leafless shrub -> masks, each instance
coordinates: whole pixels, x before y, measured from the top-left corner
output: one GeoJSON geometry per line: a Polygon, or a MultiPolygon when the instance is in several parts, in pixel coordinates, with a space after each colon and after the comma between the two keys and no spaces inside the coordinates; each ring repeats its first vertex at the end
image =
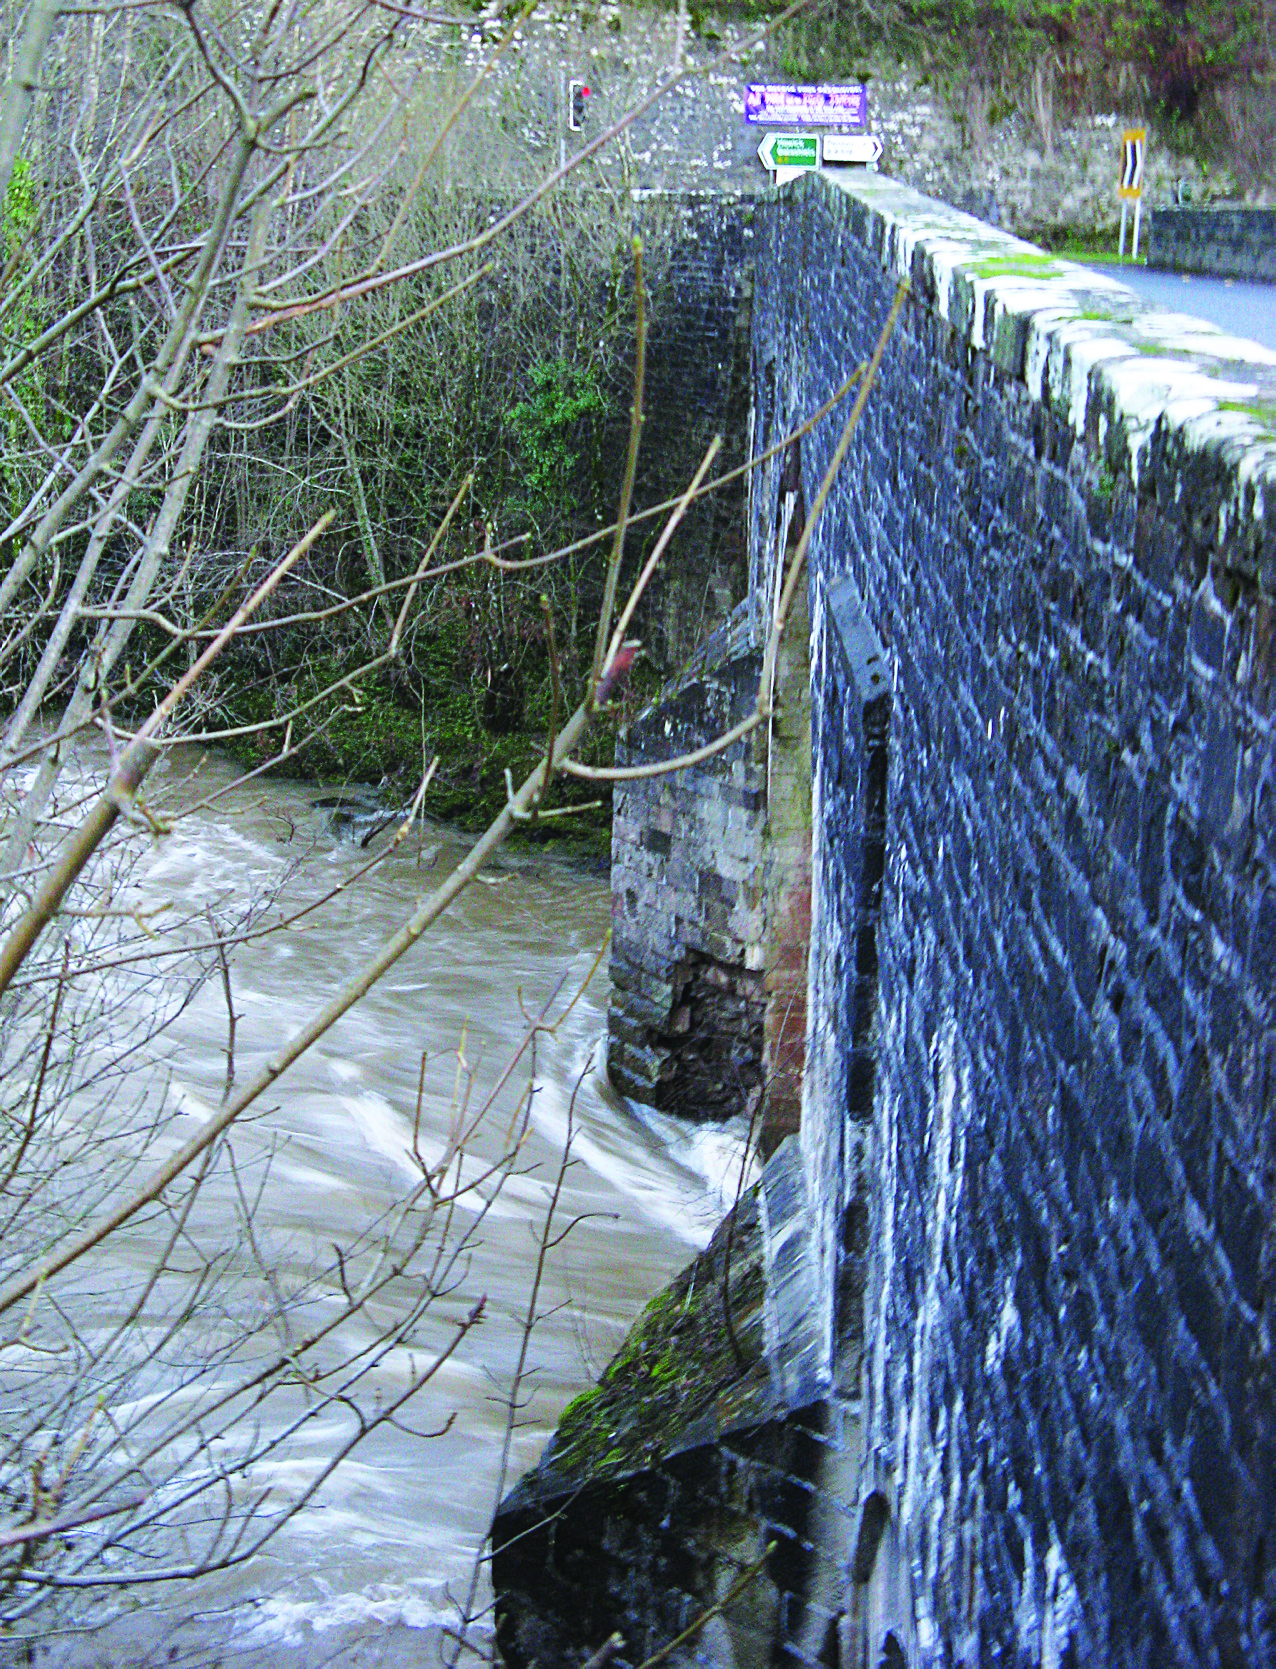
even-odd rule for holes
{"type": "Polygon", "coordinates": [[[1225,150],[1243,191],[1254,192],[1276,185],[1273,160],[1276,155],[1276,81],[1270,76],[1256,74],[1231,80],[1217,92],[1215,104],[1226,138],[1225,150]]]}
{"type": "MultiPolygon", "coordinates": [[[[448,545],[473,481],[442,471],[435,513],[392,566],[375,486],[344,425],[351,375],[392,341],[409,347],[446,305],[473,302],[498,235],[528,220],[555,181],[552,169],[489,225],[449,234],[424,186],[433,160],[396,139],[440,25],[408,9],[368,3],[174,9],[105,4],[58,16],[50,0],[29,0],[0,119],[0,197],[8,202],[0,306],[7,566],[0,580],[0,678],[9,715],[0,750],[0,1495],[0,1622],[17,1643],[117,1596],[234,1567],[265,1546],[369,1433],[397,1420],[483,1315],[461,1277],[488,1210],[519,1159],[547,1009],[530,1017],[522,1046],[487,1091],[463,1064],[442,1151],[415,1150],[417,1176],[388,1211],[352,1228],[347,1243],[297,1266],[261,1232],[255,1204],[270,1177],[271,1149],[243,1135],[281,1077],[436,922],[520,821],[560,814],[549,798],[561,774],[596,783],[617,775],[578,758],[598,708],[624,683],[633,614],[687,507],[711,482],[716,442],[678,499],[656,509],[661,529],[626,597],[621,578],[631,506],[642,413],[645,333],[641,260],[636,264],[635,387],[615,525],[556,549],[448,545]],[[136,864],[193,805],[168,805],[149,779],[164,751],[205,733],[222,657],[297,610],[364,621],[368,654],[326,689],[262,720],[270,764],[294,757],[308,712],[400,657],[427,588],[473,572],[535,577],[601,545],[598,592],[575,669],[561,661],[549,623],[554,699],[542,758],[462,861],[409,909],[400,927],[255,1071],[235,1069],[233,946],[280,929],[278,888],[228,907],[157,910],[136,893],[136,864]],[[135,1061],[207,979],[220,980],[227,1010],[227,1077],[219,1106],[175,1102],[162,1061],[140,1080],[135,1061]],[[329,535],[337,493],[354,503],[364,589],[283,589],[329,535]],[[321,493],[303,468],[315,431],[292,434],[293,478],[254,501],[259,437],[306,415],[326,430],[321,493]],[[301,1491],[281,1501],[253,1486],[253,1468],[315,1438],[329,1436],[301,1491]],[[398,240],[412,217],[450,241],[408,253],[398,240]],[[201,531],[264,528],[261,544],[204,544],[201,531]],[[107,1244],[132,1277],[108,1280],[100,1252],[107,1244]],[[515,1085],[514,1117],[487,1116],[515,1085]]],[[[771,670],[817,514],[870,388],[879,354],[813,420],[861,384],[833,466],[780,589],[754,713],[677,769],[746,735],[770,714],[771,670]]],[[[409,839],[433,776],[427,765],[392,840],[409,839]]],[[[439,153],[466,107],[464,91],[439,126],[439,153]]],[[[545,1220],[541,1259],[561,1230],[545,1220]]]]}

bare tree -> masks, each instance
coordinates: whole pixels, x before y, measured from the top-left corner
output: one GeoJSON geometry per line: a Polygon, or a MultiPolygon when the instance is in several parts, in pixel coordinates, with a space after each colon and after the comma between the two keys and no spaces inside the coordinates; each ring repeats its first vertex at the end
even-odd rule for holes
{"type": "MultiPolygon", "coordinates": [[[[438,920],[520,822],[552,816],[555,779],[617,776],[578,757],[595,716],[624,681],[634,612],[688,507],[713,481],[716,441],[678,498],[645,513],[664,525],[626,596],[621,584],[642,420],[645,332],[641,251],[635,252],[636,359],[627,454],[614,525],[549,551],[453,541],[473,479],[452,480],[435,523],[403,560],[386,560],[384,511],[342,414],[354,368],[478,292],[495,247],[606,135],[480,226],[403,259],[405,229],[441,224],[421,211],[432,167],[486,72],[439,113],[434,141],[411,153],[401,127],[418,79],[452,22],[380,0],[197,8],[104,3],[56,11],[34,0],[9,45],[15,67],[0,117],[5,239],[0,305],[7,567],[0,578],[0,679],[9,716],[0,748],[0,1378],[6,1393],[0,1432],[0,1619],[19,1640],[100,1595],[203,1575],[250,1559],[309,1500],[353,1447],[404,1411],[482,1317],[483,1299],[464,1290],[465,1261],[526,1137],[537,1040],[555,1016],[540,1011],[493,1088],[460,1071],[449,1137],[397,1203],[304,1273],[285,1273],[254,1225],[269,1161],[245,1165],[231,1138],[287,1071],[438,920]],[[322,731],[325,704],[400,657],[428,590],[471,571],[532,581],[596,547],[601,551],[593,643],[570,685],[546,604],[553,697],[542,758],[462,861],[407,913],[400,927],[260,1069],[241,1077],[235,1065],[234,945],[280,929],[278,894],[160,919],[137,902],[137,865],[190,805],[166,806],[146,779],[178,742],[227,738],[214,716],[222,657],[304,616],[365,622],[364,660],[261,721],[266,769],[322,731]],[[353,597],[299,582],[333,526],[308,480],[261,544],[230,554],[205,538],[229,522],[261,438],[316,410],[317,389],[360,539],[364,585],[353,597]],[[195,1126],[174,1114],[162,1072],[141,1092],[126,1067],[210,976],[222,982],[227,1014],[225,1098],[195,1126]],[[280,1506],[253,1493],[251,1469],[324,1420],[340,1433],[301,1496],[280,1506]],[[435,1345],[385,1396],[380,1369],[428,1324],[435,1345]],[[99,1254],[106,1244],[138,1246],[135,1281],[108,1293],[99,1254]],[[201,1207],[214,1183],[236,1202],[229,1222],[201,1207]],[[487,1114],[515,1083],[519,1113],[503,1126],[487,1114]]],[[[803,541],[780,594],[754,714],[679,767],[731,745],[766,721],[775,651],[806,554],[803,541]]],[[[431,784],[426,764],[393,841],[410,839],[431,784]]],[[[865,374],[834,467],[841,461],[886,339],[865,374]]]]}

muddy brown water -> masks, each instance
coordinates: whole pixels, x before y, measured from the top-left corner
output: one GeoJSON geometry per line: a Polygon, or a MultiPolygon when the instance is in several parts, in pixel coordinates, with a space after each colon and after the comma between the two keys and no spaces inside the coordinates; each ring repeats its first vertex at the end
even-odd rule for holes
{"type": "MultiPolygon", "coordinates": [[[[485,1317],[411,1407],[411,1424],[429,1431],[454,1418],[446,1434],[427,1441],[384,1427],[336,1469],[311,1506],[247,1565],[188,1587],[134,1595],[103,1635],[49,1639],[35,1660],[50,1665],[213,1661],[253,1666],[432,1663],[483,1542],[494,1500],[504,1418],[500,1399],[516,1358],[538,1224],[561,1154],[574,1087],[576,1131],[562,1210],[581,1221],[551,1260],[541,1320],[532,1339],[530,1399],[513,1443],[509,1482],[535,1461],[563,1406],[603,1367],[641,1306],[707,1241],[738,1181],[741,1131],[685,1127],[614,1096],[599,1069],[608,991],[605,959],[556,1034],[540,1042],[528,1138],[515,1175],[488,1211],[464,1274],[464,1294],[486,1297],[485,1317]]],[[[267,1105],[234,1139],[243,1166],[270,1155],[256,1223],[285,1280],[394,1204],[420,1177],[409,1152],[422,1051],[430,1056],[419,1141],[424,1152],[440,1151],[448,1130],[458,1044],[486,1087],[521,1041],[525,1020],[560,984],[568,994],[580,987],[603,944],[610,914],[606,878],[542,856],[506,854],[366,998],[285,1075],[267,1105]]],[[[335,814],[318,789],[275,781],[238,787],[215,806],[180,820],[143,861],[139,889],[151,908],[167,902],[184,911],[281,886],[290,907],[322,895],[368,860],[364,808],[335,814]]],[[[467,845],[454,831],[429,825],[366,877],[295,929],[235,951],[236,1069],[241,1081],[402,922],[416,899],[467,845]]],[[[225,1004],[220,982],[211,979],[130,1069],[151,1089],[157,1081],[191,1121],[217,1103],[225,1071],[225,1004]]],[[[322,1420],[279,1461],[255,1467],[251,1485],[279,1504],[306,1486],[339,1424],[322,1420]]],[[[215,755],[184,755],[167,765],[164,798],[186,804],[231,781],[231,766],[215,755]]],[[[429,1320],[402,1350],[428,1351],[442,1336],[429,1320]]],[[[105,1255],[138,1261],[148,1248],[137,1236],[105,1255]]]]}

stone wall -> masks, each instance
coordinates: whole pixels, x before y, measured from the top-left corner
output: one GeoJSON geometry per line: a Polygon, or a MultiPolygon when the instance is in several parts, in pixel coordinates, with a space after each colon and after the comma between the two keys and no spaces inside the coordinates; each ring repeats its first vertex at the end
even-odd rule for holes
{"type": "MultiPolygon", "coordinates": [[[[558,339],[557,352],[588,360],[590,328],[614,334],[613,352],[619,372],[602,446],[606,506],[615,507],[629,439],[634,354],[633,239],[642,245],[648,333],[642,431],[633,509],[651,511],[627,535],[622,595],[661,532],[665,517],[657,508],[682,492],[715,435],[723,441],[713,474],[731,474],[745,459],[749,427],[751,311],[757,205],[747,192],[647,189],[619,190],[597,210],[597,197],[583,191],[564,208],[565,228],[548,215],[534,226],[534,271],[541,288],[537,303],[545,333],[535,351],[551,358],[561,317],[571,320],[577,340],[558,339]]],[[[748,592],[744,478],[738,478],[689,506],[639,607],[634,626],[646,659],[665,675],[675,674],[748,592]]],[[[476,233],[512,207],[511,200],[484,189],[467,198],[468,225],[476,233]]],[[[582,610],[596,597],[603,563],[597,550],[581,565],[582,610]]]]}
{"type": "MultiPolygon", "coordinates": [[[[762,843],[765,767],[755,737],[747,737],[698,766],[617,784],[613,808],[611,1001],[608,1070],[614,1086],[635,1100],[704,1121],[754,1112],[760,1100],[763,1056],[762,843]]],[[[747,716],[755,701],[762,657],[753,646],[748,612],[742,608],[705,643],[679,680],[623,733],[617,752],[618,765],[648,764],[694,751],[747,716]]]]}
{"type": "MultiPolygon", "coordinates": [[[[1250,1664],[1273,1661],[1276,1410],[1271,1359],[1276,1072],[1276,763],[1271,736],[1276,653],[1276,375],[1270,354],[1235,363],[1238,344],[1205,327],[1174,339],[1130,294],[882,181],[805,184],[788,195],[759,257],[754,357],[789,409],[811,409],[870,351],[900,277],[913,289],[811,553],[815,802],[812,1012],[802,1136],[810,1196],[823,1207],[816,1300],[830,1317],[829,1379],[858,1392],[863,1430],[858,1502],[885,1502],[890,1527],[861,1608],[871,1662],[889,1633],[909,1663],[1250,1664]],[[875,759],[864,677],[875,639],[890,670],[883,865],[874,867],[875,759]],[[860,1338],[833,1290],[849,1262],[863,1290],[860,1338]]],[[[829,422],[803,448],[808,504],[837,436],[829,422]]]]}
{"type": "MultiPolygon", "coordinates": [[[[633,226],[644,242],[650,309],[644,424],[635,507],[640,508],[682,491],[715,434],[724,440],[714,473],[726,473],[743,462],[748,435],[752,258],[756,234],[756,206],[746,194],[648,191],[634,194],[633,226]]],[[[742,481],[697,501],[689,510],[652,584],[639,621],[645,649],[661,667],[678,670],[740,601],[747,587],[742,481]]],[[[659,533],[660,520],[651,520],[632,533],[627,545],[634,568],[659,533]]],[[[614,437],[617,460],[623,456],[626,436],[614,437]]]]}
{"type": "Polygon", "coordinates": [[[837,1664],[846,1621],[843,1590],[854,1520],[842,1501],[853,1490],[857,1427],[852,1414],[820,1394],[801,1291],[802,1180],[799,1156],[791,1139],[773,1157],[758,1195],[747,1194],[722,1224],[709,1248],[650,1304],[598,1385],[571,1403],[544,1458],[503,1501],[492,1532],[497,1639],[509,1669],[564,1669],[597,1661],[632,1669],[682,1636],[668,1658],[673,1669],[712,1664],[738,1669],[837,1664]]]}
{"type": "Polygon", "coordinates": [[[1153,211],[1148,232],[1147,253],[1149,266],[1174,271],[1276,283],[1276,209],[1235,207],[1188,208],[1164,207],[1153,211]]]}
{"type": "MultiPolygon", "coordinates": [[[[1153,312],[1117,283],[1054,259],[881,178],[800,181],[762,222],[754,307],[755,441],[781,436],[868,357],[902,277],[912,289],[810,550],[812,825],[809,979],[801,1128],[768,1163],[758,1200],[766,1402],[699,1431],[695,1493],[643,1488],[685,1450],[657,1439],[540,1494],[565,1546],[579,1499],[614,1556],[575,1660],[634,1623],[646,1646],[723,1599],[723,1575],[775,1540],[748,1628],[689,1636],[671,1662],[834,1665],[1256,1666],[1276,1663],[1276,1398],[1272,1367],[1276,1069],[1276,355],[1153,312]],[[734,1460],[746,1426],[752,1454],[783,1455],[781,1489],[734,1460]],[[792,1445],[793,1422],[839,1434],[837,1445],[792,1445]],[[680,1536],[677,1575],[648,1554],[680,1536]]],[[[755,642],[803,505],[812,505],[842,424],[839,410],[758,473],[750,494],[750,614],[755,642]]],[[[668,852],[643,843],[652,808],[617,840],[621,880],[642,849],[648,904],[618,895],[618,925],[633,965],[676,917],[659,889],[689,884],[670,822],[668,852]]],[[[672,745],[664,719],[629,742],[631,759],[672,745]]],[[[759,920],[739,956],[760,966],[770,924],[759,920]]],[[[694,833],[702,870],[718,839],[709,816],[694,833]]]]}

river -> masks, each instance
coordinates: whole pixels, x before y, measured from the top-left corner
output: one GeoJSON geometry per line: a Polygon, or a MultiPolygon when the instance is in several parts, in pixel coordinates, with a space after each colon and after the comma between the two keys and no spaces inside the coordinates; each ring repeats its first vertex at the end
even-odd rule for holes
{"type": "MultiPolygon", "coordinates": [[[[217,1661],[251,1666],[431,1663],[468,1582],[494,1505],[509,1380],[519,1349],[539,1226],[560,1165],[573,1089],[575,1131],[558,1222],[580,1221],[551,1255],[529,1359],[532,1370],[510,1457],[509,1482],[535,1460],[562,1407],[605,1365],[640,1306],[707,1240],[739,1178],[740,1132],[688,1128],[620,1101],[598,1070],[608,994],[605,960],[588,979],[606,935],[610,907],[605,879],[541,855],[506,853],[370,994],[301,1060],[233,1139],[238,1183],[225,1165],[211,1175],[200,1207],[234,1220],[233,1186],[256,1197],[254,1232],[280,1282],[300,1286],[334,1243],[346,1243],[421,1186],[411,1149],[423,1050],[429,1055],[416,1142],[425,1154],[441,1153],[453,1115],[458,1047],[473,1070],[477,1100],[516,1051],[532,1014],[560,987],[555,1014],[582,991],[554,1034],[538,1040],[535,1091],[516,1171],[497,1195],[487,1182],[460,1204],[482,1227],[454,1275],[459,1287],[446,1315],[484,1297],[484,1317],[408,1407],[404,1424],[431,1437],[384,1425],[335,1469],[310,1506],[249,1562],[190,1586],[131,1591],[105,1634],[48,1638],[34,1660],[49,1665],[217,1661]]],[[[129,899],[141,911],[196,909],[269,894],[274,918],[327,895],[390,839],[390,830],[360,846],[369,825],[319,805],[321,790],[278,780],[235,786],[228,761],[189,750],[164,765],[154,801],[170,815],[218,791],[217,802],[182,817],[145,853],[129,899]]],[[[230,959],[239,1082],[405,919],[414,898],[465,849],[461,836],[428,823],[361,880],[291,928],[235,949],[230,959]]],[[[165,1097],[180,1135],[219,1100],[226,1072],[226,995],[218,973],[128,1063],[139,1094],[165,1097]]],[[[252,1468],[251,1485],[274,1510],[305,1488],[342,1425],[337,1411],[252,1468]]],[[[98,1294],[144,1263],[161,1222],[110,1241],[94,1269],[98,1294]]],[[[422,1353],[441,1349],[446,1323],[432,1312],[378,1366],[386,1391],[422,1353]]],[[[523,1072],[488,1119],[506,1131],[527,1078],[523,1072]]],[[[286,1396],[250,1418],[283,1423],[297,1408],[286,1396]]],[[[491,1157],[502,1141],[477,1138],[474,1150],[491,1157]]]]}

